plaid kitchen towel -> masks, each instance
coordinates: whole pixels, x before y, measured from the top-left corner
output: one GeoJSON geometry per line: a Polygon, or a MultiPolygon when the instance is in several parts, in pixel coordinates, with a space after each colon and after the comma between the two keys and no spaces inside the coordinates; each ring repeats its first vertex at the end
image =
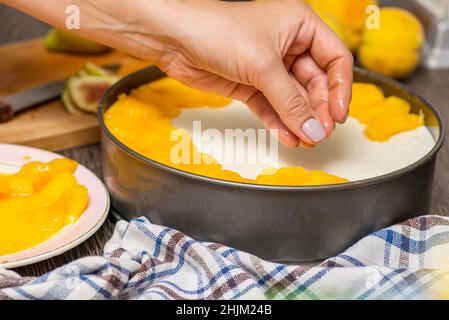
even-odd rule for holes
{"type": "Polygon", "coordinates": [[[198,242],[176,230],[152,224],[143,217],[129,222],[119,221],[112,239],[105,245],[104,256],[84,258],[37,278],[22,278],[12,271],[0,270],[0,298],[7,299],[404,299],[449,298],[449,218],[438,216],[423,216],[377,232],[363,239],[343,253],[314,267],[285,265],[267,262],[249,254],[219,244],[198,242]]]}

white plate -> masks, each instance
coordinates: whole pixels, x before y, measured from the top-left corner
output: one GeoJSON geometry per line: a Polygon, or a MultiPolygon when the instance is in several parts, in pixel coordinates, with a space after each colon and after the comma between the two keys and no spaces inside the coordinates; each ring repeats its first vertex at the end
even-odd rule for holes
{"type": "MultiPolygon", "coordinates": [[[[87,187],[89,194],[89,204],[85,211],[76,222],[66,227],[51,238],[35,247],[13,254],[4,256],[0,256],[0,267],[7,268],[15,268],[31,264],[45,260],[61,254],[71,249],[80,244],[94,234],[103,224],[108,214],[110,205],[110,198],[105,186],[99,178],[89,170],[80,164],[75,173],[78,183],[87,187]]],[[[14,145],[0,144],[0,173],[12,173],[16,172],[25,164],[31,161],[37,161],[48,162],[54,159],[63,157],[61,155],[38,149],[27,147],[14,145]]]]}

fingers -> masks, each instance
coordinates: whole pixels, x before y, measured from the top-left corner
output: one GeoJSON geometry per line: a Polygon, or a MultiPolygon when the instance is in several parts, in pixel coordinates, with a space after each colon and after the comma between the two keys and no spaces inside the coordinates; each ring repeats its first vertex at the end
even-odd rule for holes
{"type": "Polygon", "coordinates": [[[325,72],[318,66],[308,52],[299,56],[293,64],[291,68],[292,73],[299,82],[307,91],[311,107],[315,112],[318,118],[325,128],[328,137],[331,135],[334,129],[334,121],[329,110],[327,77],[325,72]]]}
{"type": "Polygon", "coordinates": [[[288,147],[296,147],[299,143],[298,137],[290,130],[287,127],[282,121],[277,113],[262,93],[253,87],[237,84],[234,90],[228,95],[231,97],[245,102],[253,113],[257,116],[265,127],[270,130],[276,130],[277,132],[278,140],[284,145],[288,147]]]}
{"type": "Polygon", "coordinates": [[[242,101],[247,104],[250,109],[260,120],[265,127],[270,130],[276,130],[278,139],[282,144],[288,147],[295,147],[299,145],[299,139],[281,120],[276,112],[265,97],[254,87],[237,83],[211,73],[198,70],[194,81],[190,81],[189,85],[195,88],[208,91],[215,92],[224,96],[242,101]]]}
{"type": "Polygon", "coordinates": [[[293,76],[289,74],[282,63],[268,65],[260,74],[264,77],[258,81],[260,89],[278,114],[283,123],[303,142],[310,145],[314,145],[319,142],[325,139],[327,135],[325,130],[319,119],[311,107],[307,96],[307,92],[293,76]]]}
{"type": "Polygon", "coordinates": [[[339,123],[344,123],[347,117],[351,94],[353,75],[352,66],[353,68],[353,57],[347,48],[338,37],[322,20],[316,27],[315,31],[315,35],[311,44],[310,51],[313,58],[316,62],[327,74],[327,81],[329,89],[329,107],[332,118],[339,123]]]}

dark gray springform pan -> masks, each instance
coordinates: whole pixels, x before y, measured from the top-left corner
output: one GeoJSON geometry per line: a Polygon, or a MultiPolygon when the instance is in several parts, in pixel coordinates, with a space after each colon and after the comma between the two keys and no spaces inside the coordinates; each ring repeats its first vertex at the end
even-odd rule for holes
{"type": "Polygon", "coordinates": [[[104,180],[111,195],[112,205],[122,218],[129,219],[145,215],[153,223],[175,228],[198,240],[216,242],[237,248],[271,261],[294,263],[319,260],[338,254],[369,233],[427,212],[430,202],[436,157],[444,139],[444,125],[438,112],[431,104],[408,88],[392,80],[358,68],[354,70],[355,81],[374,83],[382,88],[386,95],[396,95],[410,102],[415,113],[424,112],[427,126],[436,140],[435,146],[425,157],[409,166],[389,174],[366,180],[337,185],[306,187],[289,187],[246,184],[220,180],[184,172],[164,165],[138,154],[117,140],[106,127],[103,120],[103,115],[122,93],[127,93],[141,85],[165,76],[158,68],[150,67],[127,76],[111,88],[104,96],[98,114],[103,133],[102,146],[104,180]]]}

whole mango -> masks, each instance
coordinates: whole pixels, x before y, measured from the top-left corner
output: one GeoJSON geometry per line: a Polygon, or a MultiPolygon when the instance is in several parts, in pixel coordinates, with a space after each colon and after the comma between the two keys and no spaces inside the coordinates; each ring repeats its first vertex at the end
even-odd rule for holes
{"type": "Polygon", "coordinates": [[[331,28],[346,45],[349,46],[349,44],[345,31],[339,21],[330,14],[320,9],[314,9],[315,13],[331,28]]]}
{"type": "MultiPolygon", "coordinates": [[[[313,10],[318,13],[323,12],[333,17],[338,21],[344,35],[344,40],[351,51],[355,52],[360,45],[365,25],[365,21],[367,17],[367,8],[372,5],[378,5],[377,0],[310,0],[310,5],[313,10]]],[[[326,21],[326,19],[322,19],[326,21]]]]}
{"type": "Polygon", "coordinates": [[[422,24],[416,17],[409,12],[400,8],[387,7],[380,9],[380,19],[379,28],[366,29],[364,33],[362,43],[358,50],[357,56],[361,65],[366,68],[394,78],[403,78],[407,76],[415,70],[420,60],[420,50],[424,41],[424,33],[422,24]]]}

